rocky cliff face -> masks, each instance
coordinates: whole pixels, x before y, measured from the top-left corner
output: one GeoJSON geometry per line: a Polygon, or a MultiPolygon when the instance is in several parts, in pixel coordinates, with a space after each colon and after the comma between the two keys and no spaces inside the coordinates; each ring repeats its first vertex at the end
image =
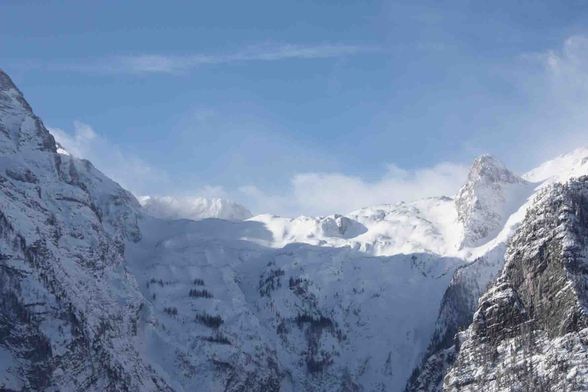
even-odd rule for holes
{"type": "Polygon", "coordinates": [[[471,326],[459,336],[459,353],[456,361],[444,381],[444,389],[451,391],[510,391],[514,390],[529,391],[584,391],[588,389],[588,319],[587,315],[588,263],[586,258],[588,241],[588,176],[562,185],[556,184],[543,192],[533,208],[529,210],[523,224],[509,245],[504,269],[495,283],[481,298],[471,326]]]}
{"type": "Polygon", "coordinates": [[[524,218],[504,252],[504,246],[497,247],[480,259],[458,270],[445,294],[435,333],[424,360],[407,385],[406,391],[438,391],[443,390],[462,391],[485,390],[491,391],[532,390],[586,390],[584,367],[575,365],[585,357],[583,343],[586,295],[585,261],[587,230],[586,177],[567,183],[554,183],[541,188],[529,204],[524,218]]]}
{"type": "Polygon", "coordinates": [[[466,328],[471,324],[474,313],[477,308],[478,300],[498,274],[504,263],[505,244],[500,244],[468,265],[460,267],[454,275],[443,297],[439,315],[437,319],[434,334],[425,354],[422,362],[412,375],[406,387],[406,392],[441,391],[443,379],[455,361],[458,351],[455,340],[455,335],[466,328]]]}
{"type": "Polygon", "coordinates": [[[89,162],[57,154],[53,138],[32,111],[18,90],[4,73],[0,72],[0,357],[0,385],[7,390],[85,390],[92,391],[140,389],[167,390],[166,383],[145,364],[134,343],[137,339],[137,323],[141,315],[143,304],[133,279],[126,273],[123,263],[124,242],[139,240],[135,209],[139,207],[134,197],[97,171],[89,162]]]}

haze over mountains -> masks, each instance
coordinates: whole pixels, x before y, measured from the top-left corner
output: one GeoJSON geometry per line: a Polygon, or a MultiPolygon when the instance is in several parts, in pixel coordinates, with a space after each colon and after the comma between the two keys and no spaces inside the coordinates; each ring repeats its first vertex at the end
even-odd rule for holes
{"type": "Polygon", "coordinates": [[[514,174],[493,157],[483,155],[474,162],[464,186],[454,195],[363,208],[340,216],[284,218],[272,215],[252,215],[246,208],[223,200],[156,198],[138,200],[87,161],[68,154],[59,146],[7,75],[0,71],[0,385],[4,390],[129,391],[505,391],[517,390],[578,391],[588,390],[588,263],[588,149],[580,149],[549,161],[521,176],[514,174]]]}

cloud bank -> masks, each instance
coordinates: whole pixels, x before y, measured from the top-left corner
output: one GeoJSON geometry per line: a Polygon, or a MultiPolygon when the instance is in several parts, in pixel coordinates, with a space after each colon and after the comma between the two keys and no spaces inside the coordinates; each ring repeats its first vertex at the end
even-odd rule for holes
{"type": "Polygon", "coordinates": [[[444,162],[428,168],[424,168],[407,171],[392,164],[388,166],[384,176],[376,181],[366,181],[360,177],[347,175],[340,173],[301,173],[292,177],[287,192],[279,195],[267,193],[252,185],[242,187],[238,190],[244,195],[250,207],[255,211],[269,211],[285,215],[323,215],[335,213],[346,213],[365,206],[410,201],[426,197],[447,195],[452,197],[465,181],[469,167],[462,165],[448,162],[444,162]]]}

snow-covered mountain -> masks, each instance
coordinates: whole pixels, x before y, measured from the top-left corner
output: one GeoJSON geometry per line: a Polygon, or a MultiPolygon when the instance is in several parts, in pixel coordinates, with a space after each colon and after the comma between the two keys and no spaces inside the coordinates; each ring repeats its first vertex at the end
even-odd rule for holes
{"type": "Polygon", "coordinates": [[[0,71],[0,389],[12,391],[354,391],[525,390],[537,385],[547,390],[587,390],[586,331],[588,204],[586,178],[568,180],[588,173],[588,149],[581,149],[548,162],[519,177],[490,156],[475,160],[467,181],[457,195],[365,208],[340,216],[284,218],[266,214],[252,217],[244,207],[222,200],[158,198],[143,199],[141,203],[90,164],[61,150],[7,75],[0,71]]]}
{"type": "Polygon", "coordinates": [[[8,77],[0,71],[0,332],[0,384],[4,390],[158,390],[169,389],[162,376],[145,361],[137,331],[144,313],[144,301],[133,277],[128,274],[124,257],[125,243],[138,241],[141,236],[137,224],[139,206],[134,197],[95,169],[90,162],[63,155],[57,154],[54,140],[8,77]]]}
{"type": "Polygon", "coordinates": [[[459,191],[455,201],[458,214],[458,219],[463,226],[463,239],[460,245],[473,247],[481,245],[498,234],[508,219],[529,196],[534,188],[532,184],[513,174],[494,158],[488,155],[484,155],[474,161],[466,183],[459,191]]]}
{"type": "Polygon", "coordinates": [[[268,246],[281,247],[289,243],[296,242],[335,247],[349,247],[374,255],[392,255],[402,253],[424,252],[458,257],[470,260],[484,253],[505,227],[510,227],[516,222],[508,220],[532,196],[540,182],[531,182],[515,175],[494,158],[484,155],[474,161],[466,183],[455,197],[437,197],[389,205],[366,207],[343,216],[286,218],[269,215],[261,215],[249,219],[263,223],[272,234],[268,246]]]}
{"type": "Polygon", "coordinates": [[[242,220],[252,217],[251,212],[245,207],[237,203],[221,198],[190,197],[154,196],[141,196],[139,200],[146,214],[159,218],[166,219],[187,219],[198,220],[210,218],[214,218],[230,220],[242,220]]]}

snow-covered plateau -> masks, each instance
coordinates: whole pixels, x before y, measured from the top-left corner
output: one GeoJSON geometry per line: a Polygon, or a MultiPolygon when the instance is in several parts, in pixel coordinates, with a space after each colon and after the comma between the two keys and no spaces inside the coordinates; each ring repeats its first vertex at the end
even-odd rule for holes
{"type": "Polygon", "coordinates": [[[68,154],[57,143],[8,76],[0,70],[0,391],[533,391],[588,391],[588,176],[588,149],[580,149],[549,161],[523,175],[514,174],[493,157],[485,155],[475,160],[466,182],[456,195],[369,207],[341,215],[288,218],[266,214],[254,216],[243,206],[221,199],[158,197],[137,198],[100,172],[88,161],[68,154]]]}

